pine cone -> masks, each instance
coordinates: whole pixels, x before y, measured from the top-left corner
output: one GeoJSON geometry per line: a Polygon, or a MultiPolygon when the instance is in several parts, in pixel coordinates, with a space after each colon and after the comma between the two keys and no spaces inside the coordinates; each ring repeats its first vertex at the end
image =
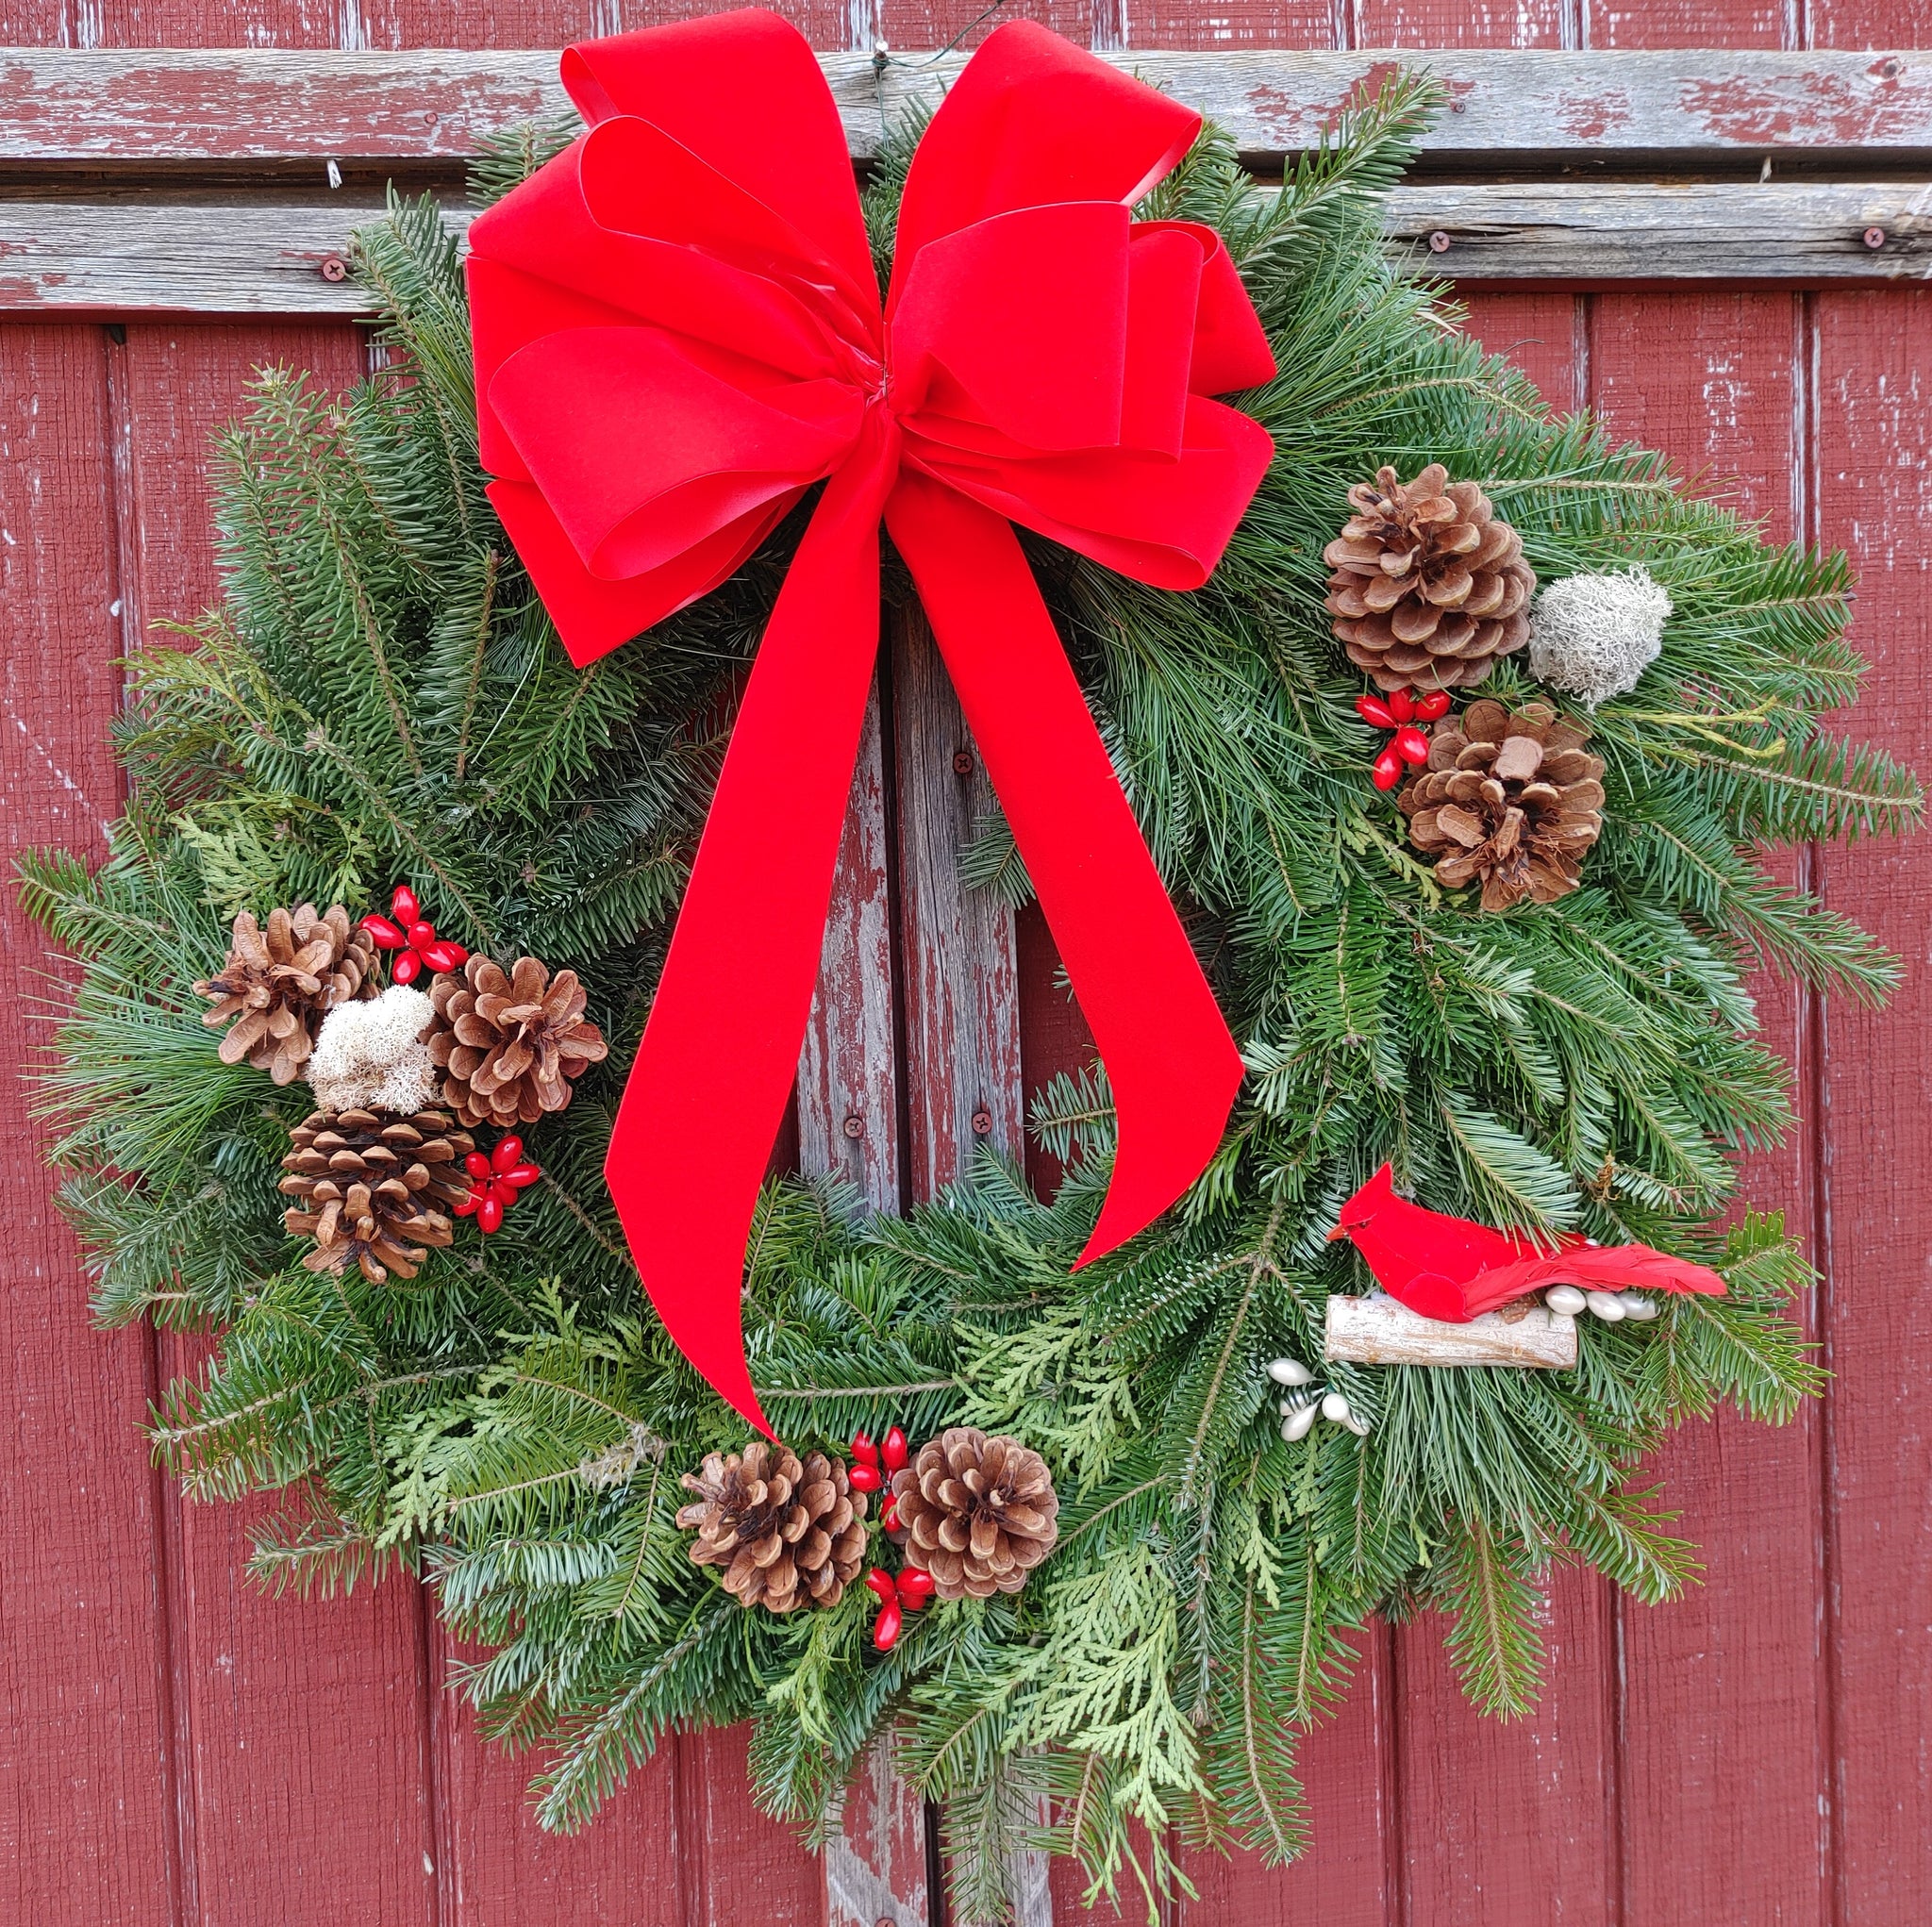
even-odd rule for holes
{"type": "Polygon", "coordinates": [[[786,1449],[757,1440],[739,1454],[707,1455],[701,1472],[684,1474],[681,1484],[699,1498],[677,1513],[677,1525],[698,1531],[689,1554],[695,1565],[724,1565],[723,1584],[742,1604],[783,1614],[804,1605],[835,1606],[865,1561],[867,1495],[851,1490],[844,1466],[817,1452],[801,1460],[786,1449]]]}
{"type": "Polygon", "coordinates": [[[521,956],[508,974],[489,958],[472,956],[461,974],[439,973],[430,990],[439,1023],[429,1038],[433,1061],[446,1071],[441,1097],[468,1125],[492,1124],[504,1128],[531,1123],[570,1103],[570,1081],[608,1053],[599,1029],[584,1020],[587,998],[574,971],[560,971],[553,979],[539,959],[521,956]]]}
{"type": "Polygon", "coordinates": [[[277,907],[270,914],[266,933],[246,910],[233,922],[230,952],[220,975],[194,985],[195,993],[217,1001],[202,1021],[210,1029],[231,1024],[218,1050],[221,1060],[231,1065],[244,1060],[271,1074],[276,1085],[287,1085],[301,1074],[324,1015],[339,1005],[375,991],[370,977],[375,945],[368,933],[353,925],[347,910],[338,904],[320,915],[311,903],[291,910],[277,907]]]}
{"type": "Polygon", "coordinates": [[[1528,637],[1528,606],[1537,579],[1523,558],[1521,539],[1508,524],[1493,518],[1491,505],[1475,483],[1450,483],[1442,464],[1430,464],[1408,485],[1399,483],[1393,467],[1382,466],[1374,484],[1358,484],[1347,492],[1355,514],[1323,554],[1333,570],[1325,605],[1350,658],[1385,690],[1445,689],[1482,682],[1495,656],[1520,649],[1528,637]]]}
{"type": "Polygon", "coordinates": [[[365,1109],[339,1112],[317,1111],[294,1130],[279,1189],[302,1202],[285,1211],[285,1225],[291,1234],[314,1237],[318,1249],[303,1260],[309,1271],[341,1272],[355,1263],[371,1285],[415,1277],[426,1248],[450,1245],[454,1224],[448,1208],[465,1200],[471,1188],[462,1161],[475,1148],[474,1139],[443,1111],[423,1111],[407,1118],[365,1109]]]}
{"type": "Polygon", "coordinates": [[[1435,725],[1426,770],[1409,782],[1398,800],[1416,848],[1438,856],[1434,875],[1452,889],[1481,878],[1483,910],[1504,911],[1526,896],[1539,903],[1554,901],[1578,886],[1581,857],[1601,834],[1603,760],[1585,753],[1587,733],[1575,724],[1558,722],[1551,706],[1536,702],[1512,714],[1498,702],[1486,700],[1471,704],[1461,717],[1445,718],[1435,725]]]}
{"type": "Polygon", "coordinates": [[[975,1428],[954,1427],[922,1446],[912,1461],[892,1478],[897,1518],[906,1530],[905,1559],[931,1573],[939,1598],[949,1600],[1017,1591],[1056,1543],[1058,1501],[1044,1459],[1012,1437],[990,1437],[975,1428]]]}

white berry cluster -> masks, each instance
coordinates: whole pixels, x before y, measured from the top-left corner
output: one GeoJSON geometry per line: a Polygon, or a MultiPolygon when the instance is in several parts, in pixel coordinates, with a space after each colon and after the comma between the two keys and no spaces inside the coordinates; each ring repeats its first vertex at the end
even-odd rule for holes
{"type": "Polygon", "coordinates": [[[1571,1285],[1560,1285],[1548,1289],[1542,1302],[1551,1312],[1563,1316],[1575,1317],[1586,1311],[1606,1321],[1614,1322],[1624,1320],[1645,1321],[1657,1318],[1658,1309],[1656,1301],[1635,1290],[1617,1293],[1583,1290],[1571,1285]]]}
{"type": "Polygon", "coordinates": [[[1305,1363],[1282,1356],[1272,1361],[1267,1370],[1272,1380],[1286,1389],[1279,1408],[1282,1415],[1281,1437],[1290,1443],[1306,1437],[1319,1418],[1341,1423],[1359,1437],[1368,1435],[1370,1422],[1353,1411],[1345,1395],[1338,1389],[1326,1389],[1314,1383],[1315,1374],[1305,1363]]]}

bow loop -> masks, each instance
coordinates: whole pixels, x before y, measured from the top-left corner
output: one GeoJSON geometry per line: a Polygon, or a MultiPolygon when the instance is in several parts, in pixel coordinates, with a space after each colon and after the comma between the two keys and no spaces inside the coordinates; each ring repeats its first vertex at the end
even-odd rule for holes
{"type": "Polygon", "coordinates": [[[1083,1261],[1135,1235],[1178,1197],[1211,1157],[1241,1074],[1240,1059],[1160,882],[1009,523],[1016,522],[1156,587],[1193,589],[1212,571],[1273,457],[1267,432],[1208,393],[1268,381],[1274,370],[1263,333],[1219,238],[1189,223],[1133,224],[1128,206],[1182,156],[1200,127],[1194,114],[1027,22],[991,34],[936,112],[908,175],[885,322],[836,108],[805,42],[773,15],[740,12],[589,43],[565,55],[564,78],[593,130],[472,225],[470,268],[481,448],[495,507],[575,662],[585,663],[727,580],[812,485],[824,481],[749,675],[676,928],[610,1141],[607,1176],[647,1291],[675,1338],[719,1392],[763,1428],[743,1350],[739,1305],[743,1243],[807,1022],[877,636],[881,518],[906,558],[1114,1084],[1120,1145],[1108,1199],[1083,1261]],[[723,132],[750,116],[762,138],[741,154],[723,132]]]}

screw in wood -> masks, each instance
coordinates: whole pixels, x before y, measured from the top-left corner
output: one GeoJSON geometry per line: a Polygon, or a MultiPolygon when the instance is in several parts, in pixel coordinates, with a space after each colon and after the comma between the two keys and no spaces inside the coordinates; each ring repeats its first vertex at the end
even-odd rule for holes
{"type": "Polygon", "coordinates": [[[329,255],[321,262],[319,272],[324,279],[332,283],[340,283],[346,278],[348,272],[345,262],[339,256],[329,255]]]}
{"type": "Polygon", "coordinates": [[[1874,225],[1866,228],[1863,233],[1863,243],[1868,249],[1875,251],[1883,247],[1887,240],[1886,230],[1879,226],[1874,225]]]}
{"type": "Polygon", "coordinates": [[[967,776],[973,773],[974,760],[970,752],[962,749],[955,753],[952,761],[955,773],[960,776],[967,776]]]}
{"type": "Polygon", "coordinates": [[[1431,251],[1438,254],[1447,252],[1451,245],[1451,238],[1447,232],[1442,230],[1435,230],[1428,236],[1428,244],[1431,251]]]}
{"type": "Polygon", "coordinates": [[[852,1139],[858,1139],[864,1135],[865,1126],[863,1118],[855,1114],[845,1119],[842,1125],[843,1135],[852,1139]]]}
{"type": "Polygon", "coordinates": [[[993,1121],[990,1112],[984,1108],[974,1111],[971,1118],[971,1129],[975,1136],[982,1137],[990,1135],[992,1129],[993,1121]]]}
{"type": "Polygon", "coordinates": [[[1881,76],[1887,78],[1895,78],[1902,70],[1902,62],[1893,56],[1881,62],[1878,70],[1881,76]]]}

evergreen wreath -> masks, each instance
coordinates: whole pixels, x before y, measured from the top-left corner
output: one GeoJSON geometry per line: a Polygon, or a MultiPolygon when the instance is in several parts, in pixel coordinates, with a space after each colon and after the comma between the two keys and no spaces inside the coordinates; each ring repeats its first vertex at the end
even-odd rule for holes
{"type": "MultiPolygon", "coordinates": [[[[494,1650],[464,1678],[491,1735],[543,1749],[539,1818],[574,1828],[675,1728],[754,1719],[757,1798],[822,1836],[862,1749],[889,1727],[912,1784],[944,1806],[963,1919],[997,1915],[1001,1857],[1050,1795],[1048,1843],[1110,1890],[1125,1864],[1150,1893],[1180,1879],[1174,1841],[1243,1841],[1279,1862],[1304,1842],[1294,1748],[1345,1690],[1366,1618],[1440,1612],[1464,1689],[1491,1713],[1521,1715],[1538,1692],[1543,1589],[1553,1563],[1580,1560],[1645,1602],[1671,1598],[1695,1568],[1639,1468],[1669,1427],[1720,1404],[1779,1423],[1820,1381],[1789,1304],[1811,1275],[1777,1215],[1727,1209],[1737,1153],[1775,1143],[1790,1123],[1788,1071],[1759,1039],[1746,972],[1767,964],[1830,994],[1877,1000],[1896,966],[1855,925],[1760,872],[1756,848],[1906,828],[1921,806],[1910,773],[1819,728],[1857,689],[1844,559],[1780,548],[1586,417],[1552,419],[1525,377],[1456,331],[1454,310],[1384,257],[1377,208],[1434,105],[1423,85],[1398,78],[1272,191],[1208,134],[1145,211],[1213,224],[1242,271],[1283,373],[1238,404],[1273,433],[1278,458],[1220,569],[1198,593],[1158,592],[1029,538],[1029,553],[1164,877],[1184,905],[1251,1072],[1217,1161],[1166,1221],[1108,1260],[1069,1274],[1106,1188],[1108,1096],[1097,1077],[1061,1078],[1038,1098],[1030,1126],[1072,1173],[1050,1203],[1001,1163],[908,1220],[863,1220],[832,1187],[781,1181],[764,1197],[748,1264],[745,1321],[755,1382],[788,1446],[841,1463],[851,1435],[1011,1434],[1051,1470],[1058,1537],[1023,1589],[925,1605],[879,1653],[866,1588],[821,1577],[836,1605],[752,1612],[691,1556],[680,1475],[709,1465],[690,1515],[730,1555],[742,1425],[693,1375],[647,1311],[599,1178],[605,1142],[716,769],[732,689],[781,581],[798,517],[724,590],[581,673],[568,665],[483,496],[458,249],[430,203],[399,204],[358,239],[357,267],[384,310],[393,365],[339,400],[270,371],[219,453],[224,605],[137,662],[118,739],[131,795],[104,865],[46,854],[22,865],[27,907],[83,966],[42,1085],[102,1320],[211,1332],[214,1352],[153,1414],[156,1454],[198,1500],[284,1491],[251,1562],[268,1586],[327,1593],[402,1563],[424,1573],[454,1630],[494,1650]],[[374,908],[396,879],[477,955],[575,971],[610,1053],[529,1136],[542,1171],[487,1239],[463,1225],[408,1278],[314,1269],[283,1223],[282,1161],[312,1102],[249,1061],[223,1062],[194,988],[221,971],[232,919],[300,904],[374,908]],[[1478,483],[1541,582],[1641,567],[1669,598],[1661,657],[1587,717],[1603,815],[1575,889],[1490,915],[1410,843],[1324,597],[1350,488],[1433,463],[1478,483]],[[1384,1160],[1428,1204],[1492,1223],[1647,1242],[1719,1268],[1729,1294],[1668,1300],[1654,1321],[1587,1325],[1575,1371],[1328,1367],[1350,1424],[1278,1423],[1269,1359],[1321,1356],[1325,1299],[1364,1288],[1359,1261],[1327,1238],[1341,1201],[1384,1160]]],[[[960,859],[973,884],[1023,902],[1024,872],[996,820],[960,859]]],[[[865,195],[881,263],[916,125],[887,147],[865,195]]],[[[525,129],[478,167],[480,198],[506,191],[561,143],[525,129]]],[[[1480,693],[1516,709],[1541,695],[1522,653],[1499,655],[1480,693]]]]}

